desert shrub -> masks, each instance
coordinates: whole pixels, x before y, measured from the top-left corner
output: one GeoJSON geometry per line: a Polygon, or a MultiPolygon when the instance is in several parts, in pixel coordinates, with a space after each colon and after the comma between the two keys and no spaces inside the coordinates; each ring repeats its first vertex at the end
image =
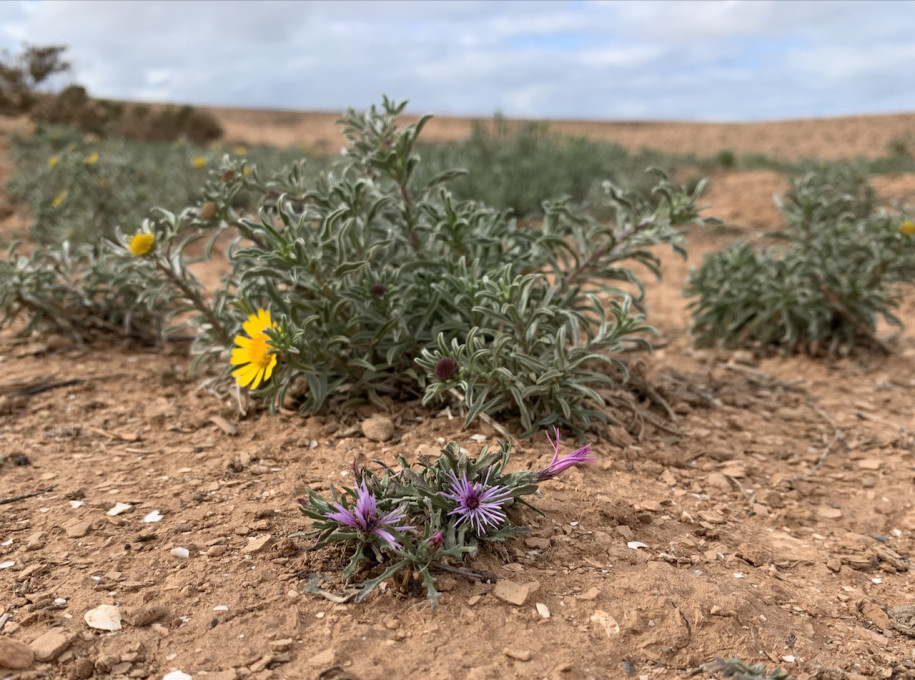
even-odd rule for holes
{"type": "Polygon", "coordinates": [[[470,138],[434,145],[422,145],[417,149],[424,162],[417,169],[417,180],[424,181],[449,168],[462,167],[468,170],[467,174],[454,180],[449,186],[455,197],[464,200],[476,200],[498,208],[511,210],[516,217],[544,215],[543,199],[547,197],[568,196],[573,203],[580,204],[590,201],[592,210],[600,210],[600,181],[609,180],[622,189],[639,191],[647,198],[651,198],[655,182],[643,172],[647,166],[662,166],[669,175],[680,162],[676,157],[646,150],[632,155],[621,145],[587,138],[561,135],[550,131],[547,122],[523,122],[513,126],[498,116],[489,124],[474,124],[470,138]]]}
{"type": "Polygon", "coordinates": [[[31,115],[35,120],[56,125],[73,126],[82,131],[105,137],[118,136],[140,141],[170,141],[185,140],[193,144],[205,145],[222,137],[223,131],[217,120],[211,113],[188,106],[167,105],[154,107],[91,98],[84,87],[77,85],[70,85],[58,94],[41,98],[31,109],[31,115]]]}
{"type": "Polygon", "coordinates": [[[818,166],[796,177],[785,197],[776,199],[790,229],[802,236],[811,229],[828,229],[837,222],[865,218],[873,213],[876,201],[876,194],[870,184],[867,170],[863,166],[836,163],[818,166]]]}
{"type": "Polygon", "coordinates": [[[735,153],[729,149],[723,149],[716,153],[715,160],[717,165],[723,168],[729,169],[735,167],[737,163],[737,159],[735,153]]]}
{"type": "MultiPolygon", "coordinates": [[[[113,239],[117,226],[139,225],[154,205],[175,211],[186,205],[200,201],[207,168],[219,164],[223,151],[181,143],[139,142],[120,137],[91,140],[74,127],[39,125],[34,135],[13,138],[13,158],[18,171],[8,182],[7,190],[11,199],[26,205],[32,218],[31,237],[39,242],[51,244],[63,241],[97,244],[106,239],[113,239]]],[[[232,156],[242,155],[269,171],[282,168],[302,155],[299,151],[254,147],[249,149],[231,148],[232,156]]],[[[253,195],[242,191],[234,199],[236,208],[253,207],[256,201],[253,195]]]]}
{"type": "Polygon", "coordinates": [[[54,75],[66,73],[70,70],[70,66],[62,57],[65,46],[25,46],[18,55],[12,55],[5,50],[0,58],[0,115],[19,115],[29,112],[35,104],[39,88],[54,75]]]}
{"type": "Polygon", "coordinates": [[[115,333],[148,342],[162,338],[162,321],[169,316],[171,309],[168,300],[159,296],[157,290],[148,288],[148,276],[138,275],[137,268],[147,266],[145,261],[120,262],[98,254],[92,246],[65,241],[55,248],[37,248],[29,255],[20,254],[17,243],[9,250],[6,260],[0,262],[0,328],[19,317],[27,318],[27,324],[21,331],[25,333],[33,331],[66,333],[86,340],[115,333]]]}
{"type": "Polygon", "coordinates": [[[880,317],[891,324],[902,325],[893,312],[900,302],[900,284],[912,283],[915,272],[915,226],[897,216],[873,212],[873,191],[856,168],[831,167],[796,178],[783,206],[788,227],[785,235],[791,240],[787,245],[758,248],[744,242],[707,255],[701,266],[691,272],[685,294],[697,298],[690,304],[695,342],[701,346],[747,347],[832,354],[862,345],[883,348],[873,335],[880,317]]]}
{"type": "Polygon", "coordinates": [[[405,105],[387,101],[361,116],[350,110],[343,122],[349,146],[333,171],[310,175],[304,161],[265,181],[254,164],[230,155],[211,171],[200,200],[176,212],[158,208],[135,230],[119,233],[105,256],[139,276],[146,276],[151,310],[165,308],[198,328],[194,350],[199,358],[230,354],[236,380],[274,408],[301,393],[301,410],[309,414],[365,401],[422,397],[425,402],[463,402],[469,422],[480,414],[519,418],[526,435],[555,423],[582,429],[594,419],[605,421],[603,390],[614,388],[625,376],[624,352],[650,349],[643,315],[638,312],[642,284],[631,269],[637,262],[657,273],[658,259],[648,246],[667,243],[681,252],[682,235],[674,226],[699,221],[693,196],[655,173],[655,200],[604,183],[603,200],[615,219],[603,223],[576,209],[566,198],[546,202],[543,225],[525,228],[505,212],[476,201],[456,199],[445,186],[464,172],[452,169],[420,181],[414,144],[428,117],[402,129],[395,124],[405,105]],[[220,235],[231,227],[240,237],[228,250],[229,270],[218,290],[206,294],[188,267],[193,253],[206,258],[220,235]],[[258,196],[257,215],[236,208],[238,197],[246,193],[258,196]],[[189,246],[204,239],[207,247],[194,249],[189,246]],[[134,266],[138,257],[148,266],[134,266]]]}

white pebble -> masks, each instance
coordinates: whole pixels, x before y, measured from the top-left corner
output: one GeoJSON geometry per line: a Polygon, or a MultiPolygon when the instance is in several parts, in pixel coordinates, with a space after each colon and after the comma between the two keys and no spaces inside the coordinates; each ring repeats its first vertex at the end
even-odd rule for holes
{"type": "Polygon", "coordinates": [[[2,563],[0,563],[0,569],[6,569],[11,567],[15,565],[15,561],[6,561],[2,563]]]}
{"type": "Polygon", "coordinates": [[[537,602],[535,606],[537,611],[541,618],[546,619],[550,618],[550,612],[547,606],[543,603],[537,602]]]}
{"type": "Polygon", "coordinates": [[[149,523],[159,522],[163,517],[158,510],[154,510],[154,511],[145,516],[143,519],[144,522],[149,523]]]}
{"type": "Polygon", "coordinates": [[[218,605],[213,608],[213,611],[227,611],[229,610],[228,606],[224,605],[218,605]]]}
{"type": "Polygon", "coordinates": [[[641,542],[635,541],[627,542],[627,547],[631,549],[648,548],[647,544],[641,542]]]}
{"type": "Polygon", "coordinates": [[[168,673],[163,676],[163,680],[192,680],[192,676],[189,675],[179,670],[175,670],[168,673]]]}
{"type": "Polygon", "coordinates": [[[76,509],[83,506],[83,502],[78,500],[73,500],[71,501],[70,502],[71,508],[76,509]]]}
{"type": "Polygon", "coordinates": [[[173,556],[183,559],[188,559],[190,555],[189,550],[185,548],[181,547],[175,547],[170,551],[173,556]]]}
{"type": "Polygon", "coordinates": [[[112,516],[116,516],[132,510],[133,506],[125,503],[117,502],[107,513],[107,515],[112,516]]]}
{"type": "Polygon", "coordinates": [[[118,607],[110,605],[101,605],[86,612],[83,618],[89,626],[95,629],[109,631],[111,632],[121,630],[121,615],[118,607]]]}

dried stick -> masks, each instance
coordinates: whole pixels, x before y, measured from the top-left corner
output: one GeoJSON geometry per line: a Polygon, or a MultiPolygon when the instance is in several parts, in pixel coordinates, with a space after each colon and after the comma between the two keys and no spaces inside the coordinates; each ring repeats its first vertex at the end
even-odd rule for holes
{"type": "Polygon", "coordinates": [[[53,485],[44,489],[28,494],[0,499],[0,505],[8,504],[39,496],[51,491],[58,485],[53,485]]]}

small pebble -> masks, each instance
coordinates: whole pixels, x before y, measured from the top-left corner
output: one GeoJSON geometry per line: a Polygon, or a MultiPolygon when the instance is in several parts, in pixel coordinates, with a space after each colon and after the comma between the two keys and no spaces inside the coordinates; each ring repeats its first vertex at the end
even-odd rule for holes
{"type": "Polygon", "coordinates": [[[181,547],[174,547],[170,552],[172,556],[182,559],[188,559],[190,555],[189,550],[185,548],[181,547]]]}
{"type": "Polygon", "coordinates": [[[526,662],[531,660],[532,655],[530,650],[524,649],[517,650],[510,648],[503,648],[503,654],[508,657],[516,660],[526,662]]]}

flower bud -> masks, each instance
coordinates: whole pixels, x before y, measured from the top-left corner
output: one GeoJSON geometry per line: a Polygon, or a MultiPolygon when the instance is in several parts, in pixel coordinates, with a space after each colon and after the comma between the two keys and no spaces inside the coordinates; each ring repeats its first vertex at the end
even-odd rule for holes
{"type": "Polygon", "coordinates": [[[201,205],[199,212],[200,218],[207,221],[212,220],[216,216],[218,208],[215,202],[211,201],[206,201],[201,205]]]}
{"type": "Polygon", "coordinates": [[[456,362],[449,357],[444,357],[436,363],[434,371],[439,380],[445,382],[452,378],[457,371],[458,367],[456,362]]]}
{"type": "Polygon", "coordinates": [[[899,228],[900,233],[907,236],[915,236],[915,223],[910,220],[906,220],[899,228]]]}
{"type": "Polygon", "coordinates": [[[234,179],[235,175],[235,171],[232,169],[228,169],[223,172],[221,178],[222,182],[226,184],[230,182],[234,179]]]}
{"type": "Polygon", "coordinates": [[[384,284],[376,283],[370,287],[370,292],[373,297],[379,298],[383,296],[387,290],[387,288],[384,284]]]}

